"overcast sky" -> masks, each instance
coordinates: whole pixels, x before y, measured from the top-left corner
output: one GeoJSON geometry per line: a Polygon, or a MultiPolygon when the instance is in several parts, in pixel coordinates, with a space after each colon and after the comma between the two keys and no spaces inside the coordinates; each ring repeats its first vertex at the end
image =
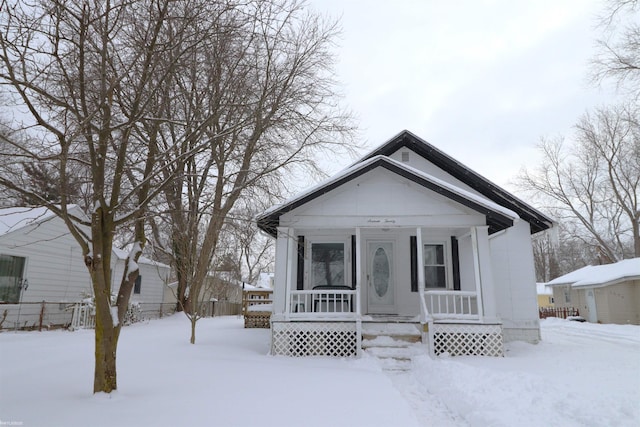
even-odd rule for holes
{"type": "MultiPolygon", "coordinates": [[[[337,75],[343,86],[345,104],[357,114],[361,129],[360,138],[371,150],[406,128],[496,183],[512,190],[510,183],[524,164],[538,162],[535,146],[542,136],[570,135],[573,126],[586,109],[613,101],[612,92],[589,85],[587,81],[588,63],[601,30],[595,28],[597,14],[601,12],[602,2],[590,0],[399,0],[309,0],[315,10],[340,18],[343,30],[338,53],[337,75]]],[[[330,173],[350,164],[350,158],[334,164],[330,173]]]]}

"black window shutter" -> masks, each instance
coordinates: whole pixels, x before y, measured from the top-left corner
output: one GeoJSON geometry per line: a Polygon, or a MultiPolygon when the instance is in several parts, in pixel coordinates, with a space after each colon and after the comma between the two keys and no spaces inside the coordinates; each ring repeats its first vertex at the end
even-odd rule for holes
{"type": "Polygon", "coordinates": [[[352,285],[352,289],[355,289],[357,284],[356,271],[356,236],[352,234],[351,239],[351,267],[352,285]]]}
{"type": "Polygon", "coordinates": [[[304,290],[304,264],[305,240],[304,236],[298,236],[298,242],[297,253],[298,257],[297,262],[297,283],[296,290],[304,290]]]}
{"type": "Polygon", "coordinates": [[[453,275],[453,286],[454,290],[460,290],[460,271],[459,260],[458,241],[455,236],[451,236],[451,244],[453,275]]]}
{"type": "Polygon", "coordinates": [[[410,261],[411,275],[410,273],[411,279],[411,292],[418,292],[418,272],[417,267],[418,269],[417,250],[417,236],[410,236],[410,261]]]}

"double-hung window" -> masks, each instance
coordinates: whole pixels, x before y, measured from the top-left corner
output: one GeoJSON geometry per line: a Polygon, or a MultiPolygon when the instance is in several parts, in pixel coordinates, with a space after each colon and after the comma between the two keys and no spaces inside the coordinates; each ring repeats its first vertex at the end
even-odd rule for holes
{"type": "Polygon", "coordinates": [[[424,245],[423,249],[424,259],[424,270],[425,284],[426,288],[430,288],[447,289],[447,273],[445,251],[445,245],[441,243],[429,243],[424,245]]]}
{"type": "Polygon", "coordinates": [[[319,286],[345,286],[347,283],[346,274],[347,270],[346,265],[347,258],[345,248],[346,246],[344,242],[311,242],[311,249],[310,282],[312,288],[319,286]]]}

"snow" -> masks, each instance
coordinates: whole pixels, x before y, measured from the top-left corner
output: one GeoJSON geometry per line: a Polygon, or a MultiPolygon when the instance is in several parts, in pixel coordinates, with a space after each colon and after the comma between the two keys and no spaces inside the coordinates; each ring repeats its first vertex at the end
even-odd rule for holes
{"type": "Polygon", "coordinates": [[[247,309],[247,311],[254,312],[272,312],[273,307],[273,303],[264,303],[262,304],[256,304],[250,305],[247,309]]]}
{"type": "Polygon", "coordinates": [[[43,207],[36,208],[26,207],[14,207],[12,208],[4,208],[0,209],[0,235],[3,235],[29,225],[34,225],[50,218],[55,214],[48,209],[43,207]]]}
{"type": "Polygon", "coordinates": [[[430,359],[426,354],[414,357],[410,370],[404,372],[382,371],[378,359],[366,355],[360,359],[296,358],[269,356],[269,329],[243,329],[241,317],[204,318],[198,322],[196,345],[189,345],[189,320],[181,314],[123,328],[118,351],[118,392],[92,395],[93,372],[93,330],[0,333],[0,422],[32,426],[210,426],[241,427],[440,426],[639,426],[640,418],[640,325],[602,325],[554,319],[541,320],[542,343],[535,345],[518,342],[507,344],[505,358],[463,357],[430,359]]]}
{"type": "Polygon", "coordinates": [[[340,172],[323,182],[311,187],[284,203],[275,205],[265,211],[256,218],[259,220],[265,218],[283,208],[305,198],[323,188],[327,187],[336,182],[355,173],[371,164],[381,160],[385,161],[394,166],[402,169],[414,175],[452,192],[468,200],[513,219],[519,219],[519,215],[513,211],[502,206],[484,197],[475,194],[460,188],[450,183],[435,177],[422,171],[383,155],[378,155],[360,162],[340,172]]]}
{"type": "Polygon", "coordinates": [[[572,287],[595,286],[602,286],[619,282],[625,280],[640,280],[640,258],[633,258],[620,261],[616,263],[596,266],[587,266],[557,278],[548,283],[549,286],[553,286],[571,284],[572,287]]]}
{"type": "Polygon", "coordinates": [[[545,283],[536,283],[537,295],[553,295],[553,291],[551,287],[545,283]]]}
{"type": "Polygon", "coordinates": [[[114,328],[118,326],[119,322],[118,315],[118,307],[116,306],[111,306],[110,308],[110,312],[112,320],[112,323],[114,328]]]}

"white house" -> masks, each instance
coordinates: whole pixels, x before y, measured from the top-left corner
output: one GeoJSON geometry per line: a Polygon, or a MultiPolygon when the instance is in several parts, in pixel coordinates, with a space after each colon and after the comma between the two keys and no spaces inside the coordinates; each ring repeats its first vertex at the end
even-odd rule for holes
{"type": "Polygon", "coordinates": [[[354,355],[361,352],[362,331],[373,323],[379,329],[391,331],[399,323],[414,325],[434,353],[503,355],[503,340],[538,341],[540,337],[531,235],[549,229],[554,224],[551,219],[408,131],[403,131],[337,175],[282,204],[272,207],[257,218],[258,227],[277,239],[273,311],[271,316],[272,354],[299,355],[309,354],[354,355]]]}
{"type": "MultiPolygon", "coordinates": [[[[10,317],[20,314],[23,320],[38,314],[42,309],[42,301],[46,303],[45,311],[52,323],[67,324],[71,314],[65,310],[69,303],[78,302],[92,294],[91,281],[79,246],[61,219],[45,208],[0,208],[0,312],[7,310],[8,316],[3,327],[14,324],[16,320],[10,317]]],[[[148,303],[162,303],[165,284],[170,271],[170,267],[142,257],[139,261],[140,275],[131,298],[131,302],[148,303]]],[[[126,252],[114,248],[112,259],[112,292],[117,293],[125,262],[126,252]]],[[[80,216],[84,215],[78,207],[71,207],[70,213],[80,216]]]]}
{"type": "Polygon", "coordinates": [[[589,322],[598,323],[631,324],[640,325],[640,258],[633,258],[606,265],[587,266],[552,280],[547,284],[552,288],[556,307],[573,307],[578,308],[580,312],[589,322]]]}

